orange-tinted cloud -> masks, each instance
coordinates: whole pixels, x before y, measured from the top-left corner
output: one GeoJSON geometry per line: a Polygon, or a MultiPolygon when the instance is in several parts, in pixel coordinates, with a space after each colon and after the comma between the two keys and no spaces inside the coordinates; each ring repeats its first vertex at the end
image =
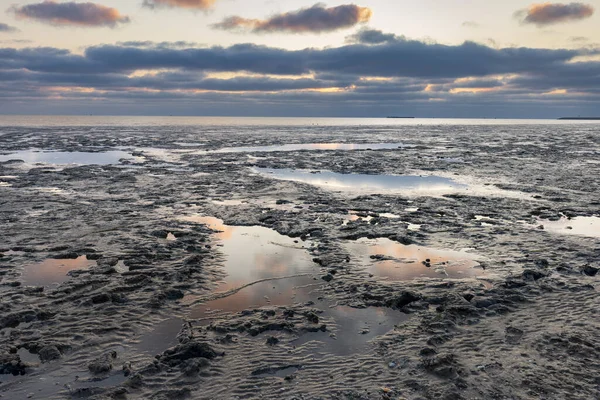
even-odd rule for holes
{"type": "Polygon", "coordinates": [[[369,8],[357,6],[353,4],[327,8],[321,4],[316,5],[296,11],[275,15],[265,20],[253,19],[247,19],[242,17],[236,16],[229,17],[219,23],[213,25],[214,28],[226,30],[241,31],[250,31],[256,33],[287,32],[292,33],[314,33],[329,32],[354,26],[360,23],[368,22],[372,16],[372,12],[369,8]]]}
{"type": "Polygon", "coordinates": [[[74,26],[97,27],[104,26],[115,27],[116,25],[130,22],[129,17],[123,15],[116,9],[89,2],[85,3],[67,2],[59,3],[49,0],[39,3],[20,6],[13,6],[10,10],[15,13],[17,17],[25,19],[30,19],[54,25],[63,26],[74,26]]]}
{"type": "Polygon", "coordinates": [[[206,10],[212,7],[217,0],[144,0],[143,6],[150,8],[182,8],[196,10],[206,10]]]}
{"type": "Polygon", "coordinates": [[[594,12],[594,8],[590,5],[577,2],[568,4],[556,3],[550,3],[532,4],[528,9],[520,10],[515,13],[515,17],[519,18],[524,24],[532,24],[540,26],[544,26],[554,24],[582,20],[591,17],[594,12]]]}

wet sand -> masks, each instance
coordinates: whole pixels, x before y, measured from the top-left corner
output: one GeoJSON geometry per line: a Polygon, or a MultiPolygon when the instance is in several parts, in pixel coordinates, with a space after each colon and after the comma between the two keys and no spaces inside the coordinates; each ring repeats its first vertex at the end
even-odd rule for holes
{"type": "Polygon", "coordinates": [[[3,230],[0,245],[0,395],[8,399],[179,399],[591,399],[600,397],[599,299],[597,295],[600,146],[597,125],[379,126],[234,127],[184,126],[106,126],[99,135],[94,127],[10,127],[0,138],[0,214],[3,230]]]}

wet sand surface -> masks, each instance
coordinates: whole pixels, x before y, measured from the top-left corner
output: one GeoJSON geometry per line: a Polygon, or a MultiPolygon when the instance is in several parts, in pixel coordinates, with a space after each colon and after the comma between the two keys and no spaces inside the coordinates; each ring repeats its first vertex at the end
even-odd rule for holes
{"type": "Polygon", "coordinates": [[[600,324],[598,286],[600,159],[598,124],[492,125],[320,126],[215,126],[174,125],[1,127],[0,144],[0,297],[0,396],[9,399],[468,399],[600,399],[600,324]]]}

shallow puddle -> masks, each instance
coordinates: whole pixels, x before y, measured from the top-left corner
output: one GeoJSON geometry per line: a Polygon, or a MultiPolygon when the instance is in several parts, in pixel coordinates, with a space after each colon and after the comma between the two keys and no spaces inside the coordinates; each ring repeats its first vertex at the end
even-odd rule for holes
{"type": "Polygon", "coordinates": [[[570,219],[564,217],[557,221],[543,220],[539,220],[539,225],[535,226],[543,225],[544,229],[553,233],[591,237],[600,238],[600,217],[596,216],[592,217],[577,217],[570,219]]]}
{"type": "Polygon", "coordinates": [[[306,183],[326,189],[355,194],[401,194],[407,196],[440,196],[452,194],[475,196],[512,198],[533,201],[534,194],[501,189],[493,184],[479,182],[472,177],[462,176],[451,178],[438,175],[428,175],[427,171],[420,175],[405,175],[345,174],[328,171],[317,171],[252,167],[251,172],[279,180],[306,183]]]}
{"type": "Polygon", "coordinates": [[[244,200],[234,200],[230,199],[228,200],[212,200],[212,203],[217,205],[228,206],[236,206],[243,205],[248,203],[248,201],[244,200]]]}
{"type": "Polygon", "coordinates": [[[359,212],[355,211],[349,211],[348,214],[345,219],[344,225],[345,225],[349,222],[363,221],[370,222],[374,217],[368,213],[359,212]]]}
{"type": "Polygon", "coordinates": [[[311,343],[315,345],[314,351],[342,356],[346,356],[362,352],[370,346],[370,341],[377,337],[385,334],[394,329],[394,326],[409,319],[410,316],[399,311],[386,308],[372,308],[359,309],[346,306],[337,306],[330,308],[325,308],[322,316],[331,318],[335,321],[334,326],[328,326],[328,332],[307,333],[290,343],[297,347],[311,343]]]}
{"type": "Polygon", "coordinates": [[[50,151],[24,150],[5,155],[0,155],[0,162],[12,160],[21,160],[27,163],[41,163],[61,165],[69,164],[88,165],[103,165],[118,164],[122,158],[131,161],[137,159],[129,153],[121,151],[116,151],[98,152],[94,153],[90,152],[60,152],[50,151]]]}
{"type": "Polygon", "coordinates": [[[296,366],[278,367],[280,368],[274,367],[264,369],[260,369],[253,372],[252,375],[258,377],[271,376],[281,378],[285,378],[297,372],[301,369],[301,365],[294,365],[296,366]]]}
{"type": "Polygon", "coordinates": [[[385,175],[343,174],[326,171],[321,171],[315,172],[287,169],[253,168],[253,171],[276,179],[306,183],[327,188],[353,192],[370,191],[392,192],[397,191],[412,191],[422,193],[442,194],[456,191],[465,190],[468,186],[456,182],[451,179],[437,176],[415,176],[385,175]]]}
{"type": "Polygon", "coordinates": [[[365,265],[368,272],[372,275],[394,281],[412,280],[418,278],[447,278],[456,279],[481,276],[485,272],[479,267],[478,256],[464,251],[441,250],[414,245],[404,245],[384,238],[382,239],[362,239],[347,244],[348,251],[365,265]]]}
{"type": "Polygon", "coordinates": [[[361,220],[370,221],[374,218],[378,217],[392,219],[398,219],[401,217],[395,214],[389,213],[379,213],[364,211],[358,211],[350,210],[348,213],[348,221],[354,221],[361,220]]]}
{"type": "Polygon", "coordinates": [[[82,256],[75,259],[48,259],[40,263],[26,266],[23,271],[21,277],[25,286],[43,286],[48,287],[57,286],[65,282],[69,279],[68,272],[75,270],[85,269],[95,264],[95,261],[88,260],[86,256],[82,256]]]}
{"type": "MultiPolygon", "coordinates": [[[[305,303],[312,301],[316,307],[324,311],[321,316],[335,321],[333,326],[328,326],[328,332],[305,333],[291,343],[295,346],[309,345],[314,347],[313,351],[339,355],[347,355],[362,351],[371,339],[386,333],[399,323],[407,319],[407,315],[395,310],[374,308],[366,309],[358,309],[342,306],[337,306],[322,296],[321,289],[325,283],[317,278],[321,272],[302,243],[264,227],[245,227],[224,225],[222,221],[211,217],[194,216],[181,218],[185,221],[204,224],[217,231],[215,235],[220,244],[219,250],[225,256],[223,264],[227,277],[215,288],[214,299],[191,307],[190,317],[197,320],[202,324],[208,324],[213,320],[222,316],[264,306],[282,306],[305,303]]],[[[200,300],[196,298],[188,298],[183,301],[192,302],[200,300]]]]}
{"type": "Polygon", "coordinates": [[[244,310],[258,308],[266,306],[282,306],[300,303],[304,303],[315,299],[317,295],[312,295],[315,290],[322,285],[322,281],[315,281],[312,275],[291,278],[277,279],[271,279],[267,281],[254,284],[226,297],[220,298],[195,306],[191,309],[190,316],[195,319],[206,319],[206,324],[211,319],[216,318],[224,313],[238,313],[244,310]]]}
{"type": "Polygon", "coordinates": [[[155,325],[153,330],[142,335],[138,343],[134,346],[137,350],[148,354],[154,356],[163,352],[172,347],[177,346],[177,336],[181,330],[183,324],[183,320],[176,318],[171,318],[155,325]]]}
{"type": "Polygon", "coordinates": [[[402,143],[374,143],[368,144],[346,143],[305,143],[303,144],[289,144],[265,146],[243,147],[231,147],[210,151],[208,152],[217,153],[240,153],[263,152],[287,152],[304,150],[323,151],[331,151],[342,150],[346,151],[359,150],[370,150],[393,149],[397,149],[405,147],[402,143]]]}
{"type": "Polygon", "coordinates": [[[479,222],[481,226],[486,227],[493,227],[495,219],[490,217],[478,215],[476,215],[475,218],[475,220],[479,222]]]}
{"type": "Polygon", "coordinates": [[[30,352],[26,349],[24,348],[20,348],[17,353],[19,356],[22,362],[34,366],[38,366],[42,363],[38,355],[30,352]]]}
{"type": "MultiPolygon", "coordinates": [[[[347,226],[350,222],[364,221],[372,224],[373,219],[377,217],[385,218],[395,220],[402,218],[398,215],[390,213],[373,213],[365,212],[349,211],[342,225],[347,226]]],[[[417,231],[421,230],[421,225],[411,223],[407,222],[404,222],[408,230],[417,231]]]]}
{"type": "Polygon", "coordinates": [[[281,235],[275,231],[267,228],[254,226],[250,227],[232,226],[224,225],[222,221],[214,217],[192,216],[182,218],[182,220],[206,225],[217,232],[214,236],[218,241],[220,251],[224,256],[223,269],[227,276],[224,281],[220,282],[215,290],[217,292],[223,292],[240,287],[247,284],[267,279],[280,278],[316,272],[315,265],[303,242],[281,235]]]}

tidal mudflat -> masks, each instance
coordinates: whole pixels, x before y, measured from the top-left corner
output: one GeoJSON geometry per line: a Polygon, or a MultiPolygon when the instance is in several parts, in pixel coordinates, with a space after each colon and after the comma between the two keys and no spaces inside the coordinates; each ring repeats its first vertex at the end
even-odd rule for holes
{"type": "Polygon", "coordinates": [[[198,124],[104,126],[80,124],[65,130],[55,126],[0,126],[10,134],[0,134],[0,297],[0,396],[9,399],[236,399],[590,399],[599,397],[599,371],[598,228],[600,180],[600,137],[595,124],[436,123],[317,125],[209,125],[199,120],[198,124]]]}

